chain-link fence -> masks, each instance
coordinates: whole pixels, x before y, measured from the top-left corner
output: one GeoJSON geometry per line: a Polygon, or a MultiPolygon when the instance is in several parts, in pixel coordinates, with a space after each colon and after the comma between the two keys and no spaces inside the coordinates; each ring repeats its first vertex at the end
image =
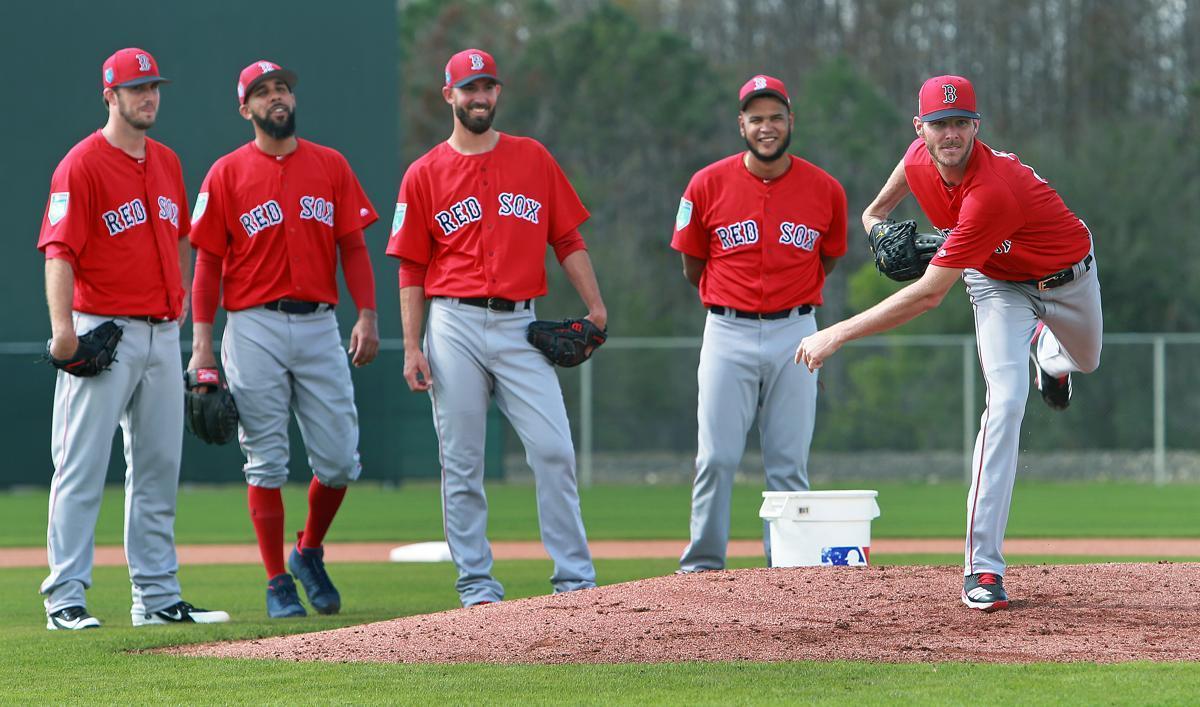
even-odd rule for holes
{"type": "MultiPolygon", "coordinates": [[[[970,455],[986,394],[976,357],[974,336],[880,336],[849,344],[822,368],[815,434],[809,467],[814,486],[847,480],[892,479],[959,481],[967,478],[970,455]]],[[[1200,480],[1200,448],[1192,429],[1200,411],[1200,334],[1108,334],[1099,371],[1076,378],[1071,408],[1062,414],[1048,410],[1032,386],[1023,426],[1019,470],[1022,479],[1121,479],[1160,483],[1200,480]]],[[[559,372],[577,446],[580,483],[691,482],[696,442],[696,379],[700,338],[612,338],[588,364],[559,372]]],[[[402,377],[402,342],[387,338],[377,362],[355,372],[356,398],[362,423],[364,478],[392,480],[438,476],[437,450],[427,396],[409,394],[402,377]]],[[[9,370],[31,370],[12,381],[15,404],[6,412],[10,462],[0,484],[46,483],[49,477],[48,436],[53,374],[32,364],[45,343],[0,343],[0,355],[14,364],[9,370]]],[[[185,435],[184,479],[240,482],[241,457],[235,446],[208,448],[185,435]]],[[[528,480],[523,448],[510,426],[493,409],[488,432],[488,475],[528,480]]],[[[761,479],[762,468],[756,429],[750,430],[740,475],[761,479]]],[[[304,464],[303,448],[293,428],[293,472],[299,473],[304,464]]],[[[118,481],[123,469],[117,446],[109,477],[118,481]]]]}
{"type": "MultiPolygon", "coordinates": [[[[816,427],[809,468],[814,485],[840,479],[888,478],[956,481],[967,478],[970,457],[986,395],[972,335],[954,336],[884,336],[853,342],[827,362],[821,373],[816,427]]],[[[1200,393],[1191,382],[1200,380],[1200,334],[1107,334],[1101,368],[1091,375],[1076,375],[1071,409],[1061,413],[1046,408],[1032,384],[1022,431],[1019,475],[1044,479],[1124,479],[1151,482],[1200,481],[1200,446],[1191,428],[1200,408],[1200,393]]],[[[700,338],[612,338],[595,358],[578,369],[559,372],[578,447],[580,483],[690,481],[696,445],[696,375],[700,338]]],[[[754,479],[762,476],[756,428],[750,433],[740,473],[754,479]]],[[[527,474],[519,444],[509,431],[505,469],[507,476],[527,474]]]]}

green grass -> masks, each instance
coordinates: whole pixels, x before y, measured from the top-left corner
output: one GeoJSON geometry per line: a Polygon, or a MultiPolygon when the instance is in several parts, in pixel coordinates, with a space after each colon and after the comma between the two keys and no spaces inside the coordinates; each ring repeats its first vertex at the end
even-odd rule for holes
{"type": "MultiPolygon", "coordinates": [[[[1007,537],[1200,537],[1200,526],[1194,519],[1200,504],[1200,485],[1155,486],[1138,484],[1098,483],[1040,484],[1017,483],[1007,537]]],[[[428,483],[389,487],[366,483],[352,487],[330,536],[330,541],[416,541],[442,538],[439,487],[428,483]]],[[[687,539],[691,488],[678,485],[646,486],[614,485],[584,489],[580,498],[590,539],[687,539]]],[[[872,525],[873,537],[958,537],[964,534],[967,487],[957,484],[874,483],[883,514],[872,525]]],[[[180,543],[236,543],[252,541],[243,485],[186,487],[181,491],[176,538],[180,543]]],[[[538,538],[536,508],[532,486],[499,483],[487,486],[490,507],[489,536],[495,540],[526,540],[538,538]]],[[[8,519],[0,529],[0,547],[44,545],[48,494],[47,490],[0,493],[0,516],[8,519]]],[[[757,517],[762,488],[758,484],[735,485],[731,537],[743,539],[761,537],[761,522],[757,517]]],[[[97,529],[97,544],[121,544],[123,501],[120,487],[107,489],[97,529]]],[[[305,486],[292,484],[284,489],[290,527],[303,524],[305,486]]]]}
{"type": "MultiPolygon", "coordinates": [[[[281,622],[267,621],[264,610],[265,577],[258,566],[189,566],[180,570],[186,598],[202,606],[229,610],[235,621],[217,626],[131,628],[128,617],[129,587],[125,567],[96,567],[88,608],[106,623],[100,631],[48,632],[37,588],[45,568],[0,569],[0,703],[252,704],[796,704],[974,704],[982,701],[1027,704],[1192,704],[1200,690],[1200,663],[1174,663],[993,665],[832,662],[542,666],[325,664],[180,658],[138,652],[166,645],[312,631],[455,608],[454,569],[448,564],[339,564],[331,566],[344,598],[345,614],[281,622]]],[[[1008,536],[1197,537],[1194,509],[1200,506],[1200,486],[1156,487],[1100,483],[1049,485],[1018,484],[1008,536]]],[[[690,489],[679,486],[607,486],[585,490],[582,503],[591,538],[686,538],[690,489]]],[[[439,537],[441,524],[437,486],[414,484],[395,489],[364,484],[350,493],[329,540],[425,540],[439,537]]],[[[872,526],[875,537],[960,537],[966,489],[957,485],[875,484],[884,514],[872,526]]],[[[242,486],[185,489],[180,499],[178,542],[246,542],[252,539],[242,486]]],[[[491,535],[494,539],[532,539],[538,537],[532,488],[494,483],[488,491],[492,506],[491,535]]],[[[44,542],[46,491],[0,494],[0,516],[5,517],[0,546],[41,546],[44,542]]],[[[549,561],[502,561],[495,570],[512,599],[548,592],[549,561]]],[[[676,567],[675,560],[597,560],[601,584],[667,574],[676,567]]],[[[759,537],[759,486],[736,487],[733,537],[759,537]]],[[[122,492],[108,491],[96,537],[100,544],[120,544],[122,492]]],[[[873,555],[875,564],[940,564],[956,572],[960,555],[873,555]]],[[[298,485],[285,490],[291,525],[301,523],[305,489],[298,485]]],[[[1011,565],[1096,561],[1092,558],[1012,556],[1011,565]]],[[[730,567],[759,566],[760,558],[736,558],[730,567]]]]}
{"type": "MultiPolygon", "coordinates": [[[[182,658],[136,652],[167,645],[317,630],[454,608],[453,571],[449,565],[337,564],[333,568],[345,600],[346,614],[270,623],[264,618],[261,569],[248,566],[212,566],[185,568],[180,575],[188,598],[209,607],[229,609],[235,621],[217,626],[131,628],[128,619],[128,580],[123,568],[98,568],[89,598],[91,610],[106,623],[102,629],[77,633],[46,631],[35,589],[44,572],[39,569],[0,570],[0,596],[5,597],[5,621],[0,628],[0,702],[6,703],[255,704],[784,704],[802,702],[837,704],[973,704],[984,689],[990,702],[1026,704],[1189,704],[1200,694],[1200,666],[1194,663],[979,665],[952,663],[891,665],[858,662],[728,663],[550,666],[324,664],[182,658]]],[[[497,573],[513,598],[547,592],[550,563],[535,561],[497,562],[497,573]]],[[[617,560],[597,562],[602,581],[609,583],[668,573],[675,567],[671,560],[617,560]]],[[[906,562],[929,562],[930,557],[894,558],[906,562]]]]}

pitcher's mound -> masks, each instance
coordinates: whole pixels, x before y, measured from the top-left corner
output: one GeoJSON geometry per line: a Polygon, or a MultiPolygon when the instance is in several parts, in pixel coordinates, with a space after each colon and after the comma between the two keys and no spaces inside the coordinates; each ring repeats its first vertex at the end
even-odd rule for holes
{"type": "Polygon", "coordinates": [[[187,655],[322,661],[544,663],[674,662],[692,660],[863,660],[897,662],[968,661],[1003,662],[1066,661],[1195,660],[1195,638],[1200,632],[1200,563],[1158,563],[1010,567],[1004,582],[1012,601],[1009,609],[988,614],[966,608],[960,601],[962,570],[952,567],[897,567],[754,569],[667,576],[565,594],[532,598],[308,634],[240,642],[177,647],[170,652],[187,655]]]}

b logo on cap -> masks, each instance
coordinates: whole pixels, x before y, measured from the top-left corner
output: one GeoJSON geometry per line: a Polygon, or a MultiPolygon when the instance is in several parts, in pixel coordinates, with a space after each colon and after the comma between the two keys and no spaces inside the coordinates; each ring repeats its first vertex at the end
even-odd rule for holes
{"type": "Polygon", "coordinates": [[[482,70],[484,67],[484,62],[483,57],[477,54],[470,54],[469,57],[471,70],[476,71],[482,70]]]}
{"type": "Polygon", "coordinates": [[[276,69],[277,67],[270,62],[264,61],[258,63],[261,73],[264,74],[276,69]]]}
{"type": "Polygon", "coordinates": [[[761,76],[756,76],[753,81],[754,90],[761,90],[766,88],[767,84],[766,79],[761,76]]]}
{"type": "Polygon", "coordinates": [[[135,57],[138,63],[138,69],[142,72],[147,72],[151,70],[151,64],[149,58],[145,55],[140,53],[135,55],[135,57]]]}
{"type": "Polygon", "coordinates": [[[944,91],[944,97],[943,104],[954,104],[957,100],[956,88],[951,84],[944,84],[942,87],[944,91]]]}

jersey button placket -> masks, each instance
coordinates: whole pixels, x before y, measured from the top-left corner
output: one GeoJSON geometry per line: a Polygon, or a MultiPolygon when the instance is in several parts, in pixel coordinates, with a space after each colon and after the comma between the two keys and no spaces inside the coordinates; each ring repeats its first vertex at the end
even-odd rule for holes
{"type": "Polygon", "coordinates": [[[286,177],[286,168],[283,162],[277,162],[278,167],[275,193],[280,195],[281,207],[283,214],[283,221],[281,225],[287,265],[289,269],[290,282],[294,293],[298,296],[302,293],[303,287],[299,272],[301,245],[296,240],[298,236],[295,221],[287,215],[290,205],[287,198],[286,177]]]}
{"type": "MultiPolygon", "coordinates": [[[[757,245],[759,253],[760,263],[759,271],[760,275],[759,311],[766,311],[768,289],[767,274],[768,276],[767,245],[770,232],[769,227],[771,223],[770,218],[771,209],[770,207],[771,197],[769,184],[763,183],[762,188],[758,218],[760,231],[757,245]]],[[[763,324],[761,318],[758,323],[763,324]]]]}

